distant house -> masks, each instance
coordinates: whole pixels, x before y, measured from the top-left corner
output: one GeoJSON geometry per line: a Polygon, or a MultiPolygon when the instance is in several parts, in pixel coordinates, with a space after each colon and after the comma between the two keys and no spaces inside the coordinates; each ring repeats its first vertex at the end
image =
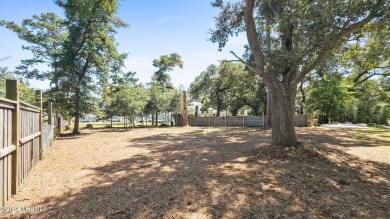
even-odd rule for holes
{"type": "Polygon", "coordinates": [[[124,121],[124,117],[122,116],[112,116],[112,121],[115,122],[123,122],[124,121]]]}
{"type": "Polygon", "coordinates": [[[87,114],[83,116],[81,120],[83,122],[96,122],[97,120],[97,116],[92,114],[87,114]]]}

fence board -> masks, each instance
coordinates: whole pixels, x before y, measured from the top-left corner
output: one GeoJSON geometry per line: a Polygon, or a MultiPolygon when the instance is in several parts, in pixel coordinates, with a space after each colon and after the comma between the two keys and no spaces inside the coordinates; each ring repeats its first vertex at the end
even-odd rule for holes
{"type": "Polygon", "coordinates": [[[20,129],[20,147],[21,151],[20,160],[21,163],[20,168],[20,173],[19,180],[21,184],[25,178],[35,165],[39,158],[39,138],[41,138],[41,132],[39,132],[39,117],[40,115],[39,110],[35,111],[28,109],[21,109],[20,112],[21,117],[20,124],[21,128],[20,129]]]}
{"type": "Polygon", "coordinates": [[[228,116],[230,117],[226,117],[226,126],[243,126],[243,117],[241,116],[228,116]]]}
{"type": "Polygon", "coordinates": [[[1,206],[4,206],[5,202],[8,201],[11,196],[11,180],[12,168],[11,170],[12,164],[12,153],[16,147],[11,145],[12,141],[12,111],[15,107],[12,105],[13,101],[4,101],[4,99],[0,99],[0,148],[1,152],[0,161],[0,202],[1,206]]]}
{"type": "Polygon", "coordinates": [[[11,197],[12,189],[11,185],[12,181],[11,177],[12,171],[12,161],[13,157],[12,155],[8,155],[7,157],[8,161],[8,172],[7,170],[8,186],[7,199],[8,201],[11,197]]]}
{"type": "Polygon", "coordinates": [[[0,147],[2,150],[5,146],[4,141],[3,139],[5,138],[5,134],[6,128],[3,127],[6,127],[5,124],[6,121],[4,119],[4,115],[6,110],[0,108],[0,136],[1,138],[0,143],[0,147]]]}
{"type": "Polygon", "coordinates": [[[294,125],[300,127],[307,127],[307,122],[308,120],[307,115],[297,114],[295,115],[294,116],[294,125]]]}
{"type": "Polygon", "coordinates": [[[0,186],[1,194],[0,192],[1,198],[0,203],[3,207],[5,200],[5,191],[3,189],[3,179],[5,178],[6,174],[4,174],[4,170],[3,167],[4,163],[4,159],[5,158],[1,159],[0,164],[0,177],[2,177],[0,181],[0,186]]]}
{"type": "Polygon", "coordinates": [[[7,200],[7,196],[8,190],[7,192],[8,187],[7,185],[8,181],[7,176],[8,178],[7,174],[8,166],[8,156],[4,159],[3,160],[3,180],[2,178],[3,184],[3,188],[2,186],[3,192],[3,202],[4,204],[7,200]]]}

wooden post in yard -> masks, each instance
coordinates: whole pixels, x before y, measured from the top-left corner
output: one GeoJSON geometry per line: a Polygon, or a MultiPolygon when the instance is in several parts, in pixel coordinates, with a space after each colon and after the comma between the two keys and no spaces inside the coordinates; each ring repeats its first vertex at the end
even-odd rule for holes
{"type": "Polygon", "coordinates": [[[62,125],[61,127],[62,122],[62,118],[60,117],[58,111],[56,115],[57,115],[57,123],[58,133],[58,137],[61,133],[61,131],[62,125]]]}
{"type": "Polygon", "coordinates": [[[262,126],[265,127],[265,121],[264,112],[262,112],[262,118],[263,122],[262,126]]]}
{"type": "Polygon", "coordinates": [[[48,113],[47,111],[48,117],[48,123],[49,125],[53,125],[53,121],[52,114],[53,113],[52,102],[50,101],[48,101],[48,113]]]}
{"type": "Polygon", "coordinates": [[[42,151],[43,149],[43,135],[42,137],[43,129],[43,115],[42,98],[42,91],[40,90],[36,90],[35,93],[35,98],[36,106],[40,108],[39,121],[39,131],[41,134],[41,135],[39,139],[39,159],[41,160],[43,157],[42,151]]]}
{"type": "Polygon", "coordinates": [[[16,101],[15,108],[12,114],[12,143],[16,148],[15,150],[12,154],[12,161],[11,192],[12,194],[16,194],[20,182],[19,181],[19,176],[20,154],[19,142],[20,134],[20,113],[19,90],[19,84],[17,80],[6,80],[6,98],[11,100],[16,101]]]}
{"type": "Polygon", "coordinates": [[[183,117],[182,126],[184,127],[188,125],[187,110],[187,104],[185,103],[187,103],[186,99],[187,101],[186,95],[186,91],[183,91],[183,117]]]}

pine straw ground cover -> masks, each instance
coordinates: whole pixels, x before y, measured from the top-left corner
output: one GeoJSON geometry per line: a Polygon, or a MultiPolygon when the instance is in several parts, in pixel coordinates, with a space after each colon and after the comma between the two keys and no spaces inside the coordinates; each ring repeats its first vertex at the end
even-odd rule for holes
{"type": "MultiPolygon", "coordinates": [[[[66,137],[56,141],[45,159],[37,164],[21,186],[19,193],[8,202],[6,206],[43,206],[44,212],[23,212],[1,213],[1,217],[50,218],[298,218],[390,218],[390,154],[380,151],[382,162],[364,160],[347,152],[352,148],[363,146],[366,142],[353,137],[356,133],[352,130],[341,130],[318,128],[297,128],[298,137],[304,142],[305,149],[297,150],[269,147],[270,130],[249,128],[168,128],[138,129],[129,131],[109,130],[85,130],[83,135],[66,137]]],[[[380,142],[390,147],[390,139],[384,139],[380,142]]],[[[375,152],[375,143],[368,146],[375,152]]]]}

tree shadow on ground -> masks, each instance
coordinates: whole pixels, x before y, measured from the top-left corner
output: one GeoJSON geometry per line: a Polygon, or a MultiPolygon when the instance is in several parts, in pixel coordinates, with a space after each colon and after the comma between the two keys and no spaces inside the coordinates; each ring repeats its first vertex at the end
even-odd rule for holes
{"type": "Polygon", "coordinates": [[[88,176],[94,178],[81,191],[48,198],[37,205],[48,206],[48,210],[32,216],[48,218],[355,218],[390,218],[388,207],[390,203],[390,165],[364,161],[346,153],[341,148],[331,146],[349,144],[330,135],[325,137],[323,133],[308,132],[304,129],[298,129],[299,135],[306,143],[306,149],[298,150],[269,147],[270,130],[246,128],[225,128],[215,132],[211,129],[199,130],[182,134],[163,134],[130,140],[128,147],[148,149],[148,153],[141,153],[126,159],[115,161],[107,165],[89,169],[94,172],[88,176]]]}
{"type": "Polygon", "coordinates": [[[73,133],[60,133],[58,137],[57,136],[56,140],[61,140],[78,139],[84,137],[91,134],[93,134],[89,132],[89,133],[82,132],[84,133],[75,134],[73,133]]]}

